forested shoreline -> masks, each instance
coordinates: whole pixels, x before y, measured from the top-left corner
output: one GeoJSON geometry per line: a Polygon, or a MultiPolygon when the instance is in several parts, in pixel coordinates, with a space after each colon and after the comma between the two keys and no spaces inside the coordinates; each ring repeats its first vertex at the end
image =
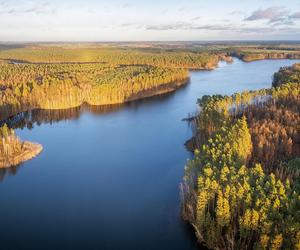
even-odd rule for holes
{"type": "MultiPolygon", "coordinates": [[[[212,53],[199,53],[175,51],[141,51],[137,49],[125,49],[102,46],[98,47],[49,46],[38,45],[18,48],[12,48],[0,50],[0,118],[2,122],[20,113],[33,110],[59,110],[79,107],[84,104],[92,106],[101,106],[119,104],[147,97],[171,92],[188,83],[189,79],[189,69],[212,69],[216,67],[219,60],[219,55],[212,53]]],[[[23,142],[15,136],[13,130],[9,129],[9,136],[2,136],[3,145],[2,156],[0,166],[5,167],[22,163],[22,157],[17,157],[24,151],[32,151],[32,156],[39,153],[35,146],[27,142],[23,142]],[[4,150],[9,148],[9,153],[4,150]]],[[[2,128],[6,129],[6,123],[2,128]]],[[[27,160],[27,156],[23,159],[27,160]]]]}
{"type": "Polygon", "coordinates": [[[116,48],[86,48],[50,47],[38,46],[4,50],[0,51],[0,57],[3,63],[0,64],[0,116],[2,120],[23,111],[34,109],[63,109],[76,107],[86,103],[92,105],[103,105],[118,104],[154,95],[173,91],[188,82],[189,76],[189,69],[212,69],[216,67],[219,60],[219,55],[211,53],[173,52],[149,52],[134,50],[124,50],[116,48]]]}
{"type": "Polygon", "coordinates": [[[212,249],[300,249],[300,191],[299,187],[300,155],[300,136],[299,132],[300,122],[300,98],[300,64],[281,69],[274,77],[273,88],[249,92],[237,93],[231,96],[203,96],[198,102],[201,108],[199,115],[193,120],[194,132],[194,137],[190,145],[194,150],[194,159],[189,161],[185,169],[184,181],[181,187],[183,198],[182,214],[184,219],[193,225],[199,242],[212,249]]]}
{"type": "Polygon", "coordinates": [[[230,55],[238,58],[244,61],[245,62],[250,62],[259,60],[274,59],[300,59],[300,52],[298,51],[288,51],[282,50],[284,51],[276,50],[271,50],[255,49],[253,50],[233,50],[235,51],[229,53],[230,55]]]}
{"type": "Polygon", "coordinates": [[[26,141],[21,141],[15,134],[13,130],[9,128],[5,123],[4,125],[0,127],[0,141],[1,139],[0,148],[0,168],[6,168],[17,165],[21,163],[31,159],[38,155],[42,150],[42,145],[33,143],[26,141]]]}
{"type": "MultiPolygon", "coordinates": [[[[188,162],[185,172],[184,182],[181,187],[183,195],[183,218],[194,226],[198,240],[209,248],[222,249],[294,249],[300,246],[300,224],[298,211],[300,207],[299,192],[299,130],[299,92],[300,66],[296,65],[289,68],[284,68],[274,75],[274,88],[257,91],[238,93],[232,96],[205,96],[198,101],[202,111],[194,120],[195,136],[191,143],[195,153],[195,159],[188,162]]],[[[34,122],[53,122],[78,115],[77,111],[84,103],[96,108],[106,105],[122,103],[172,91],[187,83],[189,78],[189,70],[212,69],[216,67],[219,60],[231,61],[229,54],[223,51],[217,53],[197,52],[166,52],[111,49],[99,49],[33,48],[23,48],[10,50],[0,51],[0,118],[7,121],[10,128],[4,123],[1,128],[0,169],[17,165],[38,155],[42,150],[42,145],[21,141],[13,131],[14,124],[5,119],[28,110],[28,117],[20,117],[25,121],[19,126],[32,126],[34,122]],[[39,113],[44,114],[43,118],[39,117],[39,113]]]]}
{"type": "Polygon", "coordinates": [[[63,109],[76,107],[86,103],[93,105],[103,105],[123,103],[127,101],[157,94],[174,90],[178,87],[187,83],[189,77],[188,71],[183,69],[161,68],[146,66],[122,66],[111,68],[96,64],[41,65],[15,65],[7,64],[0,66],[0,84],[1,90],[0,117],[6,118],[19,112],[37,108],[46,109],[63,109]]]}

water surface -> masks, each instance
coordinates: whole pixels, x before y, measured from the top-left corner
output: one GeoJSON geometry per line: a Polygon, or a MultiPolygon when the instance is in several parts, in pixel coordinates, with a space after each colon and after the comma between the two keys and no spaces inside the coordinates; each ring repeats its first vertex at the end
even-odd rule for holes
{"type": "Polygon", "coordinates": [[[191,135],[191,131],[186,122],[181,121],[188,113],[196,111],[196,99],[205,94],[231,94],[238,91],[271,87],[272,74],[281,67],[296,63],[289,60],[269,60],[246,63],[237,60],[232,64],[221,63],[219,68],[213,71],[191,72],[191,83],[174,93],[159,97],[150,98],[112,109],[95,108],[91,110],[83,109],[35,114],[33,128],[16,129],[22,139],[41,143],[45,149],[40,156],[16,168],[0,172],[2,179],[0,183],[0,212],[2,216],[0,226],[1,249],[11,250],[36,249],[71,249],[96,249],[107,250],[121,249],[154,250],[198,249],[191,230],[180,218],[180,200],[178,187],[183,175],[183,168],[187,158],[192,157],[184,147],[184,143],[191,135]]]}

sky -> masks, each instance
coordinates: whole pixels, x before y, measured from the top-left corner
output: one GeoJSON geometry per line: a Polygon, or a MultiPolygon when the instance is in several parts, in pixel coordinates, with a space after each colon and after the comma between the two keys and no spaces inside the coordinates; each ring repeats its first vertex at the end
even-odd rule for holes
{"type": "Polygon", "coordinates": [[[191,41],[214,40],[300,40],[300,0],[150,0],[40,0],[0,0],[0,41],[191,41]]]}

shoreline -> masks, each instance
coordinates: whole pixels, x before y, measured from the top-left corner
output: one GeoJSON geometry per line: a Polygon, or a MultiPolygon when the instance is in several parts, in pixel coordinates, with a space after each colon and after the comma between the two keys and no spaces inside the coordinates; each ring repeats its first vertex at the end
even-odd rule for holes
{"type": "MultiPolygon", "coordinates": [[[[147,90],[141,91],[128,97],[123,101],[119,101],[102,104],[92,104],[88,102],[83,101],[78,105],[55,109],[55,108],[32,107],[25,109],[19,111],[0,120],[0,123],[6,123],[9,119],[13,119],[16,116],[21,113],[38,109],[46,110],[66,110],[74,108],[78,108],[82,106],[87,105],[93,107],[104,107],[114,105],[120,105],[152,97],[166,94],[174,92],[178,89],[182,87],[187,85],[190,81],[189,75],[187,78],[178,80],[165,84],[163,84],[147,90]]],[[[25,141],[24,144],[27,145],[27,149],[32,149],[31,153],[27,151],[23,152],[23,155],[19,155],[8,163],[1,163],[0,159],[0,168],[8,168],[12,166],[20,164],[29,160],[37,156],[42,150],[42,145],[29,142],[25,141]]],[[[193,137],[185,142],[186,149],[192,152],[194,147],[194,142],[193,137]]],[[[189,71],[200,71],[205,70],[209,71],[214,70],[219,66],[216,66],[209,69],[205,69],[199,70],[190,69],[189,71]]],[[[226,60],[220,58],[219,62],[224,61],[228,63],[226,60]]],[[[237,58],[245,62],[244,60],[239,57],[235,56],[237,58]]],[[[282,57],[277,59],[283,59],[282,57]]],[[[260,60],[266,60],[265,58],[260,60]]],[[[285,59],[290,59],[289,57],[285,59]]]]}
{"type": "MultiPolygon", "coordinates": [[[[92,106],[98,106],[96,107],[103,106],[123,104],[130,102],[161,95],[173,92],[182,87],[186,85],[190,82],[190,78],[188,77],[185,79],[179,80],[166,84],[147,90],[141,92],[131,96],[122,102],[118,102],[101,105],[94,105],[84,102],[79,105],[72,107],[64,108],[64,110],[80,107],[86,104],[92,106]]],[[[4,158],[0,158],[0,169],[6,169],[15,166],[19,165],[36,157],[42,152],[43,146],[40,144],[27,141],[22,142],[22,149],[20,153],[9,158],[10,159],[4,158]]],[[[6,124],[7,120],[11,119],[21,113],[26,112],[31,110],[40,109],[37,107],[33,108],[25,109],[14,114],[4,118],[0,120],[1,124],[6,124]]],[[[60,109],[53,109],[43,109],[46,110],[62,110],[60,109]]]]}
{"type": "Polygon", "coordinates": [[[161,95],[171,93],[182,87],[187,85],[190,81],[190,77],[187,77],[187,78],[179,80],[174,81],[169,83],[160,85],[156,87],[141,91],[128,97],[123,101],[109,102],[102,104],[95,104],[84,101],[79,104],[80,105],[69,106],[62,108],[53,108],[33,107],[25,108],[15,112],[15,113],[7,115],[7,116],[0,119],[0,124],[3,123],[9,119],[11,119],[15,116],[21,113],[38,109],[47,110],[65,110],[75,108],[77,108],[84,105],[94,106],[98,107],[103,106],[103,107],[113,105],[118,105],[128,103],[130,102],[161,95]]]}
{"type": "MultiPolygon", "coordinates": [[[[280,74],[279,79],[274,79],[270,88],[263,92],[259,89],[254,92],[252,98],[263,96],[267,93],[271,95],[271,99],[261,105],[248,101],[238,105],[248,105],[248,109],[239,109],[241,113],[230,113],[226,116],[221,116],[211,131],[205,122],[216,114],[211,111],[222,112],[221,106],[226,102],[226,110],[230,111],[233,102],[228,101],[227,97],[222,97],[221,101],[211,96],[210,102],[203,101],[204,107],[198,114],[199,120],[192,138],[186,141],[185,145],[188,150],[195,149],[192,160],[189,160],[185,168],[185,175],[180,185],[181,203],[181,218],[194,228],[194,233],[199,244],[212,249],[231,249],[234,244],[240,249],[244,249],[244,241],[240,233],[243,229],[239,228],[234,223],[238,223],[247,213],[241,216],[238,211],[242,208],[252,209],[250,203],[243,203],[240,207],[229,204],[234,199],[235,191],[230,198],[226,197],[228,190],[235,190],[237,177],[231,178],[245,168],[251,176],[253,169],[258,168],[259,178],[276,178],[275,183],[296,180],[297,176],[280,175],[280,168],[287,167],[282,162],[288,163],[299,158],[299,151],[285,149],[289,154],[283,152],[284,158],[279,158],[275,154],[265,158],[259,154],[259,144],[257,140],[263,133],[254,129],[260,127],[260,123],[250,122],[253,117],[269,123],[270,129],[276,117],[275,112],[283,107],[297,116],[297,110],[292,110],[296,103],[299,83],[299,63],[292,66],[282,68],[273,74],[280,74]],[[231,144],[237,143],[236,157],[242,157],[231,164],[231,158],[226,158],[228,145],[232,151],[231,144]],[[220,217],[219,210],[230,212],[230,219],[223,224],[218,221],[220,217]],[[214,242],[208,233],[211,228],[222,232],[214,242]],[[237,133],[232,142],[230,137],[238,125],[241,132],[237,133]],[[251,113],[251,106],[262,112],[251,113]],[[228,205],[218,204],[228,198],[228,205]],[[227,118],[231,119],[228,125],[224,125],[227,118]],[[271,119],[267,116],[261,116],[265,113],[270,114],[271,119]],[[228,170],[230,165],[237,169],[228,170]],[[212,188],[212,180],[217,181],[212,188]],[[228,175],[231,179],[231,184],[227,179],[228,175]],[[272,92],[277,84],[276,92],[272,92]],[[272,165],[267,164],[272,159],[272,165]],[[198,147],[194,147],[198,140],[198,147]],[[295,82],[289,81],[293,78],[295,82]],[[224,207],[229,210],[222,210],[224,207]],[[290,98],[288,103],[286,98],[290,98]],[[222,178],[226,178],[224,182],[222,178]]],[[[284,117],[277,121],[276,126],[281,127],[271,130],[274,135],[283,128],[289,131],[288,123],[284,117]]],[[[260,184],[248,182],[252,189],[262,190],[260,184]]],[[[274,152],[287,141],[275,141],[275,147],[274,152]]],[[[254,242],[259,242],[255,236],[251,235],[250,239],[254,242]]],[[[232,101],[236,100],[234,94],[229,96],[232,101]]],[[[243,202],[245,198],[236,196],[243,202]]],[[[250,199],[254,200],[257,196],[253,195],[250,199]]],[[[265,142],[264,147],[272,144],[265,142]]],[[[268,186],[263,191],[268,193],[268,186]]],[[[280,215],[285,213],[278,209],[280,215]]],[[[255,229],[258,233],[261,228],[255,229]]],[[[243,236],[246,240],[249,236],[243,236]]],[[[271,216],[270,221],[274,222],[271,216]]]]}
{"type": "Polygon", "coordinates": [[[22,151],[18,154],[12,157],[9,158],[11,159],[1,159],[0,157],[0,169],[4,169],[19,165],[20,164],[32,159],[39,155],[42,152],[43,148],[41,144],[33,143],[28,141],[24,141],[22,145],[22,151]]]}
{"type": "Polygon", "coordinates": [[[230,53],[229,55],[233,57],[235,57],[243,61],[244,62],[251,62],[265,60],[296,60],[300,59],[300,54],[279,53],[277,54],[268,53],[264,54],[246,54],[230,53]]]}
{"type": "MultiPolygon", "coordinates": [[[[65,108],[64,110],[80,107],[86,104],[92,106],[105,106],[123,104],[134,101],[161,95],[173,92],[182,87],[186,85],[190,82],[190,78],[188,76],[186,79],[178,80],[167,84],[163,84],[157,87],[148,90],[142,91],[125,99],[124,102],[120,102],[110,103],[102,105],[94,105],[84,102],[79,105],[72,107],[65,108]]],[[[2,160],[0,157],[0,169],[6,169],[15,166],[19,165],[36,157],[40,154],[44,147],[40,144],[27,141],[22,142],[22,151],[18,154],[13,156],[8,159],[3,158],[2,160]]],[[[39,109],[37,108],[32,108],[23,110],[1,120],[1,123],[6,124],[7,120],[11,119],[21,113],[26,112],[32,110],[39,109]]],[[[62,110],[60,109],[43,109],[46,110],[62,110]]]]}

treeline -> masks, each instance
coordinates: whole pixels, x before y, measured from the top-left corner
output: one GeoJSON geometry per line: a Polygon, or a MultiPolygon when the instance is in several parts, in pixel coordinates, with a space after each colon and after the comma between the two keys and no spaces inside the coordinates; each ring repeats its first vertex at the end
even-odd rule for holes
{"type": "Polygon", "coordinates": [[[0,168],[6,168],[17,165],[34,157],[39,154],[43,150],[41,145],[28,142],[24,142],[19,139],[15,134],[13,130],[9,128],[5,123],[4,125],[0,127],[0,168]]]}
{"type": "Polygon", "coordinates": [[[233,56],[237,57],[246,62],[269,59],[300,59],[300,51],[285,49],[287,50],[281,50],[271,49],[265,48],[267,49],[244,49],[240,48],[242,49],[237,49],[231,50],[229,54],[233,56]]]}
{"type": "Polygon", "coordinates": [[[184,218],[194,226],[198,240],[211,249],[300,249],[300,188],[299,184],[300,168],[300,153],[299,149],[300,127],[300,112],[299,108],[300,82],[287,82],[275,88],[250,92],[238,93],[231,96],[204,96],[199,102],[201,110],[194,122],[195,135],[194,140],[195,158],[186,164],[184,180],[182,185],[183,203],[182,213],[184,218]]]}
{"type": "Polygon", "coordinates": [[[101,46],[95,48],[69,47],[54,47],[37,46],[33,47],[27,47],[0,51],[0,59],[34,63],[90,63],[94,62],[107,64],[108,66],[125,65],[147,65],[159,67],[184,68],[191,69],[210,69],[216,67],[218,60],[218,56],[215,54],[202,52],[200,53],[192,52],[172,51],[158,50],[157,52],[143,51],[136,49],[126,49],[101,46]]]}
{"type": "MultiPolygon", "coordinates": [[[[208,69],[216,66],[219,58],[216,54],[209,55],[205,53],[153,51],[148,52],[130,49],[124,49],[107,47],[85,48],[70,48],[37,46],[4,50],[0,50],[0,121],[6,121],[9,116],[13,120],[18,118],[16,114],[37,109],[52,110],[57,110],[78,107],[86,103],[90,105],[103,105],[118,104],[145,97],[172,91],[188,82],[189,74],[188,69],[208,69]]],[[[16,165],[35,156],[42,150],[42,146],[26,142],[21,142],[12,131],[3,126],[2,147],[0,153],[0,167],[16,165]]],[[[23,125],[30,127],[34,123],[26,120],[23,125]]],[[[49,116],[49,122],[53,122],[53,118],[49,116]]],[[[94,112],[102,111],[95,108],[94,112]]],[[[54,114],[60,116],[60,111],[54,114]]]]}
{"type": "Polygon", "coordinates": [[[218,54],[201,52],[201,53],[184,51],[168,51],[162,50],[148,51],[126,48],[120,48],[109,46],[102,46],[78,47],[69,45],[59,46],[51,46],[37,45],[18,48],[0,50],[0,74],[0,119],[4,119],[19,112],[37,108],[48,109],[62,109],[76,107],[84,103],[95,105],[106,105],[122,103],[140,98],[172,91],[186,83],[189,76],[188,69],[210,69],[216,67],[219,59],[218,54]]]}
{"type": "Polygon", "coordinates": [[[9,159],[11,156],[21,152],[22,148],[22,143],[19,139],[15,134],[13,130],[11,129],[5,124],[4,126],[0,127],[0,137],[1,141],[0,148],[0,162],[2,162],[9,159]]]}
{"type": "Polygon", "coordinates": [[[273,86],[275,87],[283,84],[289,82],[295,83],[299,83],[300,81],[300,64],[294,64],[293,66],[289,67],[284,67],[274,74],[273,86]]]}
{"type": "Polygon", "coordinates": [[[8,64],[2,64],[0,68],[0,117],[5,117],[21,111],[38,108],[49,109],[61,109],[75,107],[80,105],[85,102],[94,105],[103,105],[121,103],[137,98],[139,94],[143,97],[152,94],[148,91],[156,92],[168,91],[185,83],[189,76],[187,70],[176,68],[164,68],[149,66],[120,66],[112,67],[101,64],[20,64],[16,65],[8,64]]]}

